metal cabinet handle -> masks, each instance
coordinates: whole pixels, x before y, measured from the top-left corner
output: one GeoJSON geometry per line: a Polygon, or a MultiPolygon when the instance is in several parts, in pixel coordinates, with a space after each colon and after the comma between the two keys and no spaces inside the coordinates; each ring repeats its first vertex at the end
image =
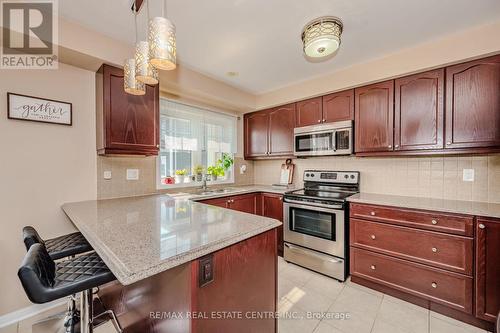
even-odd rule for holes
{"type": "Polygon", "coordinates": [[[375,240],[376,238],[376,236],[372,234],[371,236],[370,236],[372,240],[375,240]]]}
{"type": "Polygon", "coordinates": [[[481,223],[477,226],[481,229],[485,229],[485,225],[481,223]]]}
{"type": "Polygon", "coordinates": [[[437,220],[434,220],[434,219],[430,222],[434,225],[437,225],[438,224],[437,220]]]}
{"type": "Polygon", "coordinates": [[[432,282],[431,286],[434,288],[437,288],[437,283],[436,282],[432,282]]]}
{"type": "Polygon", "coordinates": [[[321,119],[318,119],[318,123],[321,123],[321,119]]]}
{"type": "Polygon", "coordinates": [[[396,146],[395,144],[395,148],[399,148],[399,147],[398,143],[396,146]]]}
{"type": "Polygon", "coordinates": [[[372,270],[376,270],[376,266],[375,265],[371,265],[370,267],[372,270]]]}
{"type": "Polygon", "coordinates": [[[433,247],[432,250],[432,252],[436,253],[438,251],[436,247],[433,247]]]}
{"type": "Polygon", "coordinates": [[[322,121],[323,123],[326,122],[326,119],[323,119],[322,121]]]}
{"type": "Polygon", "coordinates": [[[377,214],[373,211],[371,212],[370,213],[371,216],[375,216],[377,214]]]}
{"type": "Polygon", "coordinates": [[[388,148],[391,149],[392,147],[392,145],[388,145],[388,148]]]}
{"type": "Polygon", "coordinates": [[[450,145],[451,145],[451,142],[449,141],[445,144],[450,145]]]}

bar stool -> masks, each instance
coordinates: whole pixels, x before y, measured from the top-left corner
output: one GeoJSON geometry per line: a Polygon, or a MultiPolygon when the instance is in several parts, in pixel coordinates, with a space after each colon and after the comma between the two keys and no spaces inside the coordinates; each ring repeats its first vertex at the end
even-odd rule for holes
{"type": "Polygon", "coordinates": [[[47,251],[52,259],[56,260],[91,251],[93,250],[91,246],[80,232],[77,232],[69,234],[46,240],[42,239],[35,228],[31,226],[27,226],[23,228],[23,239],[27,252],[33,244],[42,244],[46,247],[47,251]]]}
{"type": "Polygon", "coordinates": [[[18,272],[18,276],[29,299],[34,303],[40,304],[48,302],[75,294],[80,292],[80,333],[92,333],[94,328],[94,320],[104,315],[110,316],[116,331],[121,333],[122,329],[113,311],[108,309],[97,316],[93,316],[93,296],[92,289],[99,286],[115,280],[114,276],[97,254],[93,252],[70,259],[56,262],[51,258],[45,247],[41,244],[34,244],[29,249],[18,272]]]}

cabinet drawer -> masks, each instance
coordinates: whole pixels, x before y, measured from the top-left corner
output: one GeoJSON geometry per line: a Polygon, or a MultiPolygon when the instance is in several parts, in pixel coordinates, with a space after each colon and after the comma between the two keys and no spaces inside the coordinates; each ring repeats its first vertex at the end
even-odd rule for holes
{"type": "Polygon", "coordinates": [[[473,237],[473,217],[471,216],[423,211],[382,206],[359,204],[352,203],[350,216],[354,218],[360,218],[375,221],[384,222],[423,229],[473,237]]]}
{"type": "Polygon", "coordinates": [[[398,226],[355,219],[351,219],[350,238],[350,245],[354,246],[430,265],[440,268],[472,276],[473,268],[473,239],[465,237],[445,234],[398,226]]]}
{"type": "Polygon", "coordinates": [[[428,300],[448,306],[469,314],[472,314],[472,298],[473,278],[455,273],[442,270],[400,259],[351,247],[351,274],[410,294],[424,298],[428,300]]]}

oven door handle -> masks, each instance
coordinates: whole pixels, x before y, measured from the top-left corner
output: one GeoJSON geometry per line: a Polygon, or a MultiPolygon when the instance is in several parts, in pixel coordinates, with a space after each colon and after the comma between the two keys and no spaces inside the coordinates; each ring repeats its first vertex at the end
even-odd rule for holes
{"type": "MultiPolygon", "coordinates": [[[[316,257],[322,260],[327,261],[334,263],[341,263],[344,261],[336,259],[332,257],[311,251],[307,251],[308,255],[311,255],[316,257]]],[[[297,252],[303,251],[301,252],[306,252],[306,251],[294,246],[287,243],[286,243],[283,245],[292,251],[297,252]]]]}
{"type": "Polygon", "coordinates": [[[285,203],[296,204],[298,205],[290,205],[290,206],[299,208],[315,210],[310,207],[316,207],[325,208],[327,209],[321,211],[328,212],[332,212],[338,210],[342,210],[343,206],[344,205],[329,205],[311,202],[304,202],[302,201],[285,198],[285,203]]]}

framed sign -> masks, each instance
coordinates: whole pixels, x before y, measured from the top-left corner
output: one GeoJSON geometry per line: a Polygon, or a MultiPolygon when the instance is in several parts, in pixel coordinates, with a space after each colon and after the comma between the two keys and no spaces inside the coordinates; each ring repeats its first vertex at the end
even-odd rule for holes
{"type": "Polygon", "coordinates": [[[7,93],[7,99],[8,119],[14,119],[32,121],[65,125],[72,126],[72,104],[65,102],[42,98],[11,93],[7,93]]]}

